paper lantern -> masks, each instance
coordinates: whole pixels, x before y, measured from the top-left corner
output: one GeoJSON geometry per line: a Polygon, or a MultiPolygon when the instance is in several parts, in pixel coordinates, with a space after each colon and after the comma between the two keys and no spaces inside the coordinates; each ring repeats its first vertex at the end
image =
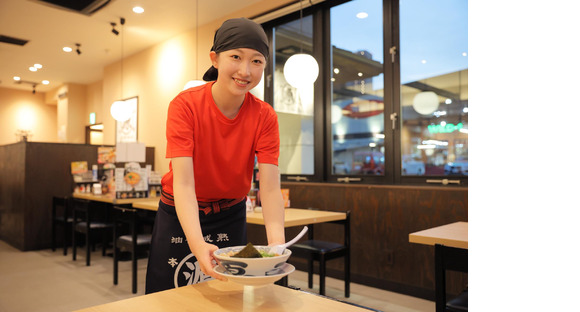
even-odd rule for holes
{"type": "Polygon", "coordinates": [[[416,94],[413,100],[413,108],[419,113],[423,115],[429,115],[436,111],[439,105],[439,101],[438,97],[435,92],[429,91],[424,91],[416,94]]]}
{"type": "Polygon", "coordinates": [[[184,90],[194,87],[202,85],[206,83],[205,81],[199,80],[191,80],[186,83],[183,89],[184,90]]]}
{"type": "Polygon", "coordinates": [[[123,101],[115,101],[111,106],[110,110],[111,114],[116,121],[123,122],[129,119],[130,118],[132,113],[129,105],[128,105],[123,101]]]}
{"type": "Polygon", "coordinates": [[[291,56],[286,62],[283,69],[285,78],[288,83],[292,86],[296,88],[304,87],[313,84],[317,78],[319,73],[319,69],[317,61],[311,55],[302,53],[298,53],[291,56]]]}

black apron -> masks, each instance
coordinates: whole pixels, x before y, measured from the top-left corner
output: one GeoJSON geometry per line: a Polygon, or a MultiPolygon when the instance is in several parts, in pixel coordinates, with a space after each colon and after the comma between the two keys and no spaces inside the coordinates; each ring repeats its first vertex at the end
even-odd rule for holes
{"type": "MultiPolygon", "coordinates": [[[[202,272],[196,258],[191,252],[175,211],[175,207],[166,204],[160,201],[154,224],[148,264],[146,278],[146,294],[198,283],[213,279],[202,272]]],[[[230,207],[226,210],[222,210],[217,213],[212,212],[206,215],[205,211],[199,210],[199,216],[202,232],[206,242],[216,245],[220,248],[247,244],[246,219],[246,202],[242,201],[230,207]]]]}

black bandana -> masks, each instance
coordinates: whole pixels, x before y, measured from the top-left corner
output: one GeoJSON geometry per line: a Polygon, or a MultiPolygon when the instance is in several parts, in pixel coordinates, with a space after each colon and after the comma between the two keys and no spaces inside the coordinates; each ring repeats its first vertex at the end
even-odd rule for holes
{"type": "MultiPolygon", "coordinates": [[[[229,50],[239,48],[251,48],[261,53],[268,60],[269,48],[268,39],[262,27],[258,24],[246,18],[236,18],[232,19],[226,20],[216,32],[214,36],[214,42],[210,51],[214,51],[218,53],[229,50]]],[[[217,80],[218,75],[218,71],[215,67],[211,66],[206,72],[203,77],[203,81],[212,81],[217,80]]]]}

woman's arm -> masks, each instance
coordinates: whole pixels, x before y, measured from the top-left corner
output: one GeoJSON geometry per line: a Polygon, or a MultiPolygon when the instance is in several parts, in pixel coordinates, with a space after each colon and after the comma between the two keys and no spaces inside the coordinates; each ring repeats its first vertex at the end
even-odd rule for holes
{"type": "Polygon", "coordinates": [[[285,244],[284,219],[285,212],[284,214],[283,200],[280,187],[280,180],[278,167],[272,164],[259,164],[260,184],[260,194],[262,209],[266,230],[268,242],[268,245],[285,244]]]}
{"type": "Polygon", "coordinates": [[[186,237],[189,248],[196,257],[203,273],[221,280],[227,280],[213,271],[213,266],[212,262],[213,256],[213,252],[219,248],[215,245],[206,243],[203,237],[199,217],[199,209],[195,191],[195,186],[193,162],[192,157],[178,157],[172,158],[174,198],[177,215],[186,237]]]}

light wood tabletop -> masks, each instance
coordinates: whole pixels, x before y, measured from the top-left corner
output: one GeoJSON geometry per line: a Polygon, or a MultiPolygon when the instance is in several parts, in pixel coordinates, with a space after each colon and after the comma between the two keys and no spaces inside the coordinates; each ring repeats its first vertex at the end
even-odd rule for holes
{"type": "Polygon", "coordinates": [[[150,199],[147,200],[139,201],[132,203],[132,207],[140,209],[143,209],[152,211],[156,211],[158,210],[159,202],[159,198],[155,199],[148,198],[150,199]]]}
{"type": "Polygon", "coordinates": [[[409,242],[430,245],[438,244],[458,248],[468,249],[468,222],[456,222],[453,223],[428,229],[409,234],[409,242]]]}
{"type": "MultiPolygon", "coordinates": [[[[285,227],[290,227],[327,222],[331,221],[344,220],[346,219],[346,213],[342,212],[338,212],[292,208],[285,208],[285,227]]],[[[255,212],[248,212],[246,216],[247,218],[247,223],[262,225],[265,225],[262,212],[255,212]]]]}
{"type": "Polygon", "coordinates": [[[206,282],[182,287],[87,308],[77,311],[88,312],[139,311],[210,311],[214,312],[229,311],[311,311],[331,311],[335,312],[350,311],[368,311],[366,309],[310,293],[273,284],[258,287],[252,286],[245,286],[231,282],[224,282],[217,280],[212,280],[206,282]]]}
{"type": "MultiPolygon", "coordinates": [[[[342,220],[346,219],[346,214],[343,212],[335,212],[318,210],[314,210],[294,208],[285,208],[285,227],[291,227],[333,221],[342,220]]],[[[133,203],[134,208],[144,209],[156,211],[158,207],[159,199],[155,200],[150,200],[138,201],[133,203]]],[[[248,224],[265,225],[262,212],[255,212],[248,212],[246,216],[248,224]]]]}
{"type": "Polygon", "coordinates": [[[132,204],[137,202],[154,201],[158,202],[159,198],[155,199],[156,198],[131,198],[119,199],[112,197],[108,195],[96,195],[89,193],[73,193],[73,197],[76,198],[107,203],[114,204],[132,204]]]}

